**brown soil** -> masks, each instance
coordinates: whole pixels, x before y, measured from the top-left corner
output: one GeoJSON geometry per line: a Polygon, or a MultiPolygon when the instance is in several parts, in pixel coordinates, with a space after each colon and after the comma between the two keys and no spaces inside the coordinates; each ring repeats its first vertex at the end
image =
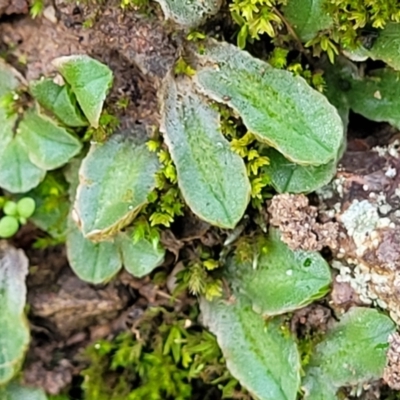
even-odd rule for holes
{"type": "Polygon", "coordinates": [[[105,63],[113,70],[115,78],[113,89],[108,99],[108,104],[112,105],[122,97],[130,99],[129,105],[124,114],[132,120],[149,125],[158,125],[157,89],[162,78],[173,64],[177,56],[177,38],[172,39],[159,16],[155,15],[145,16],[137,12],[123,12],[117,2],[110,1],[103,5],[79,6],[69,2],[56,1],[54,5],[50,5],[46,8],[43,16],[36,19],[22,18],[0,24],[0,36],[3,48],[8,49],[9,59],[15,67],[23,72],[28,80],[55,73],[52,60],[60,56],[74,54],[87,54],[105,63]],[[84,24],[89,19],[94,25],[90,28],[85,28],[84,24]]]}

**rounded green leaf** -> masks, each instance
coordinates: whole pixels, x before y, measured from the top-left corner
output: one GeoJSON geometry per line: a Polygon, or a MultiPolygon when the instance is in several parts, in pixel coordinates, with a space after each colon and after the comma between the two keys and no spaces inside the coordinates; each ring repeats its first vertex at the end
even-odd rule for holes
{"type": "Polygon", "coordinates": [[[224,138],[220,130],[220,120],[219,113],[210,106],[203,97],[195,93],[189,81],[185,79],[175,81],[170,75],[164,82],[162,102],[162,116],[161,129],[177,170],[178,183],[185,201],[194,213],[202,219],[212,224],[225,228],[233,228],[242,217],[248,204],[250,196],[250,185],[243,160],[231,150],[229,142],[224,138]]]}
{"type": "MultiPolygon", "coordinates": [[[[17,134],[3,149],[0,149],[0,187],[12,193],[23,193],[28,191],[37,186],[44,178],[46,171],[43,169],[38,167],[30,161],[26,149],[21,143],[17,134]]],[[[0,131],[0,141],[1,139],[1,129],[0,131]]]]}
{"type": "MultiPolygon", "coordinates": [[[[34,166],[26,159],[26,153],[22,148],[20,154],[17,149],[19,145],[15,139],[13,129],[17,119],[17,115],[8,116],[5,108],[0,107],[0,187],[14,193],[23,192],[38,184],[44,175],[44,171],[40,170],[34,166]]],[[[24,79],[20,73],[0,59],[0,98],[18,88],[21,83],[25,83],[24,79]]]]}
{"type": "Polygon", "coordinates": [[[150,273],[164,261],[165,250],[160,245],[156,245],[145,239],[140,239],[136,242],[128,235],[125,233],[119,233],[116,239],[116,243],[120,250],[122,255],[123,264],[126,270],[134,276],[140,278],[150,273]]]}
{"type": "Polygon", "coordinates": [[[306,395],[305,398],[310,400],[331,399],[335,399],[335,393],[340,387],[360,384],[381,378],[386,362],[389,335],[395,331],[395,325],[390,318],[373,309],[355,307],[345,314],[328,332],[322,342],[317,345],[311,358],[306,374],[304,385],[306,395]],[[326,397],[321,397],[321,393],[327,393],[326,397]]]}
{"type": "Polygon", "coordinates": [[[113,81],[113,76],[112,72],[107,66],[96,60],[86,55],[72,55],[57,58],[52,62],[65,80],[70,86],[83,112],[90,123],[93,127],[97,128],[104,101],[113,81]]]}
{"type": "Polygon", "coordinates": [[[34,224],[54,238],[61,239],[65,236],[67,229],[67,223],[70,206],[69,199],[67,193],[67,185],[66,183],[59,174],[52,173],[47,175],[43,182],[36,188],[32,191],[28,193],[29,197],[33,199],[35,203],[35,209],[31,219],[34,224]]]}
{"type": "Polygon", "coordinates": [[[75,203],[75,210],[80,221],[82,231],[85,237],[95,240],[100,240],[113,235],[133,220],[139,210],[147,201],[147,197],[155,186],[155,174],[159,168],[159,164],[156,154],[149,151],[145,143],[145,137],[140,138],[141,132],[137,130],[115,134],[105,143],[93,143],[89,152],[83,161],[80,170],[80,181],[77,191],[77,195],[75,203]]]}
{"type": "Polygon", "coordinates": [[[11,216],[16,216],[18,212],[17,203],[16,203],[13,201],[8,201],[4,204],[3,209],[4,214],[11,216]]]}
{"type": "Polygon", "coordinates": [[[25,218],[30,218],[33,214],[35,210],[36,205],[34,199],[33,199],[29,197],[23,197],[25,198],[20,199],[17,204],[17,211],[19,216],[25,218]]]}
{"type": "Polygon", "coordinates": [[[26,112],[22,120],[18,126],[17,134],[20,140],[29,156],[30,160],[38,167],[48,170],[55,169],[67,163],[73,157],[79,153],[82,147],[80,141],[69,133],[63,128],[59,126],[51,119],[43,115],[39,115],[34,109],[26,112]]]}
{"type": "Polygon", "coordinates": [[[318,252],[299,251],[293,251],[284,243],[280,239],[280,234],[278,230],[270,228],[269,236],[258,243],[254,256],[254,261],[240,262],[234,256],[227,265],[226,278],[231,284],[232,288],[235,292],[245,296],[252,302],[255,311],[265,316],[270,316],[282,314],[298,309],[325,295],[328,291],[331,280],[331,274],[328,264],[318,252]]]}
{"type": "Polygon", "coordinates": [[[304,166],[296,164],[286,159],[284,156],[274,149],[270,148],[265,153],[270,160],[270,164],[262,168],[268,175],[270,177],[272,186],[280,193],[310,193],[329,183],[336,173],[337,160],[331,160],[328,164],[317,166],[304,166]]]}
{"type": "Polygon", "coordinates": [[[0,134],[0,144],[1,142],[0,150],[0,154],[5,150],[8,144],[12,142],[15,135],[13,130],[15,125],[17,121],[18,116],[14,114],[12,115],[7,115],[7,111],[4,108],[0,107],[0,127],[1,125],[0,134]]]}
{"type": "Polygon", "coordinates": [[[88,125],[87,121],[81,114],[76,102],[76,98],[66,85],[62,86],[57,84],[51,79],[41,79],[41,80],[30,82],[30,91],[33,96],[43,107],[52,112],[61,122],[67,126],[76,127],[83,127],[88,125]]]}
{"type": "Polygon", "coordinates": [[[312,39],[322,30],[329,29],[333,24],[333,20],[327,13],[324,7],[328,0],[290,0],[283,8],[284,16],[294,29],[296,33],[302,41],[306,42],[312,39]]]}
{"type": "Polygon", "coordinates": [[[369,75],[362,79],[349,79],[346,81],[349,88],[345,93],[349,103],[350,107],[354,112],[362,115],[368,119],[379,122],[387,122],[400,129],[400,73],[387,68],[371,71],[369,75]]]}
{"type": "Polygon", "coordinates": [[[304,79],[298,76],[293,76],[290,72],[273,68],[269,65],[232,45],[209,40],[197,55],[195,82],[204,93],[216,101],[225,103],[231,107],[241,116],[246,127],[260,140],[279,150],[287,159],[302,165],[318,165],[325,164],[335,159],[344,136],[343,124],[337,111],[322,94],[311,88],[304,79]]]}
{"type": "Polygon", "coordinates": [[[22,250],[18,250],[0,241],[0,386],[11,379],[17,370],[21,363],[29,343],[29,328],[24,313],[26,294],[25,278],[28,272],[28,260],[22,250]]]}
{"type": "Polygon", "coordinates": [[[117,248],[113,242],[106,242],[94,243],[84,237],[80,231],[71,220],[69,226],[69,230],[66,241],[67,255],[70,265],[73,270],[80,279],[89,283],[98,284],[109,281],[114,276],[118,273],[122,266],[121,258],[117,248]]]}
{"type": "Polygon", "coordinates": [[[209,302],[202,298],[200,305],[203,322],[217,338],[218,343],[226,360],[227,366],[232,375],[252,394],[259,400],[295,400],[300,382],[300,360],[295,341],[289,332],[285,334],[281,327],[281,319],[274,319],[267,322],[259,315],[252,311],[251,306],[243,299],[235,299],[234,304],[219,300],[209,302]]]}
{"type": "Polygon", "coordinates": [[[0,389],[0,398],[3,400],[47,400],[47,397],[42,389],[34,388],[25,387],[15,382],[12,382],[5,387],[0,389]]]}
{"type": "Polygon", "coordinates": [[[17,219],[13,216],[5,216],[1,218],[0,219],[0,238],[9,238],[13,236],[17,232],[19,228],[19,224],[17,219]]]}
{"type": "Polygon", "coordinates": [[[0,187],[12,193],[26,192],[38,185],[45,175],[45,171],[32,164],[28,157],[26,150],[22,145],[18,136],[14,134],[13,129],[17,119],[17,115],[8,117],[4,109],[0,107],[0,187]]]}
{"type": "Polygon", "coordinates": [[[67,228],[67,218],[69,210],[69,203],[64,198],[57,208],[53,207],[49,211],[46,204],[38,204],[38,208],[36,209],[34,214],[31,219],[32,223],[42,230],[46,232],[54,238],[59,239],[64,239],[67,228]]]}
{"type": "Polygon", "coordinates": [[[375,60],[381,60],[383,61],[396,70],[400,70],[400,23],[387,23],[385,28],[379,31],[379,34],[372,47],[369,51],[363,52],[370,57],[375,60]]]}
{"type": "Polygon", "coordinates": [[[193,28],[198,26],[205,21],[207,17],[214,15],[218,12],[222,2],[221,0],[157,0],[160,4],[166,19],[170,19],[187,28],[193,28]]]}
{"type": "Polygon", "coordinates": [[[21,83],[25,83],[24,79],[20,73],[8,64],[0,57],[0,97],[17,88],[21,83]]]}
{"type": "Polygon", "coordinates": [[[15,235],[18,231],[19,225],[17,218],[6,215],[5,217],[0,218],[0,238],[6,239],[11,237],[15,235]]]}

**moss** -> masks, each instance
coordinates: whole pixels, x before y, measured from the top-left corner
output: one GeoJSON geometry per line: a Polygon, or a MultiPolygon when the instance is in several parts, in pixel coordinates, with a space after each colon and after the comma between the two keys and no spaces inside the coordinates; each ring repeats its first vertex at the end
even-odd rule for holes
{"type": "Polygon", "coordinates": [[[270,197],[271,190],[270,183],[270,176],[264,172],[263,166],[269,165],[269,159],[262,153],[267,146],[262,143],[258,142],[252,133],[242,129],[241,121],[237,120],[229,109],[223,106],[215,105],[220,113],[221,119],[221,130],[224,135],[231,143],[232,150],[240,156],[245,162],[247,174],[249,178],[251,186],[251,204],[253,208],[260,210],[266,199],[270,197]]]}
{"type": "MultiPolygon", "coordinates": [[[[332,27],[322,31],[314,38],[304,45],[311,48],[315,57],[320,57],[322,53],[326,53],[332,62],[339,53],[339,47],[346,49],[354,49],[361,45],[368,49],[372,47],[375,40],[379,35],[379,31],[385,28],[388,23],[393,22],[400,23],[400,3],[390,0],[327,0],[324,5],[326,14],[332,19],[332,27]]],[[[247,43],[253,43],[265,34],[278,43],[284,43],[297,42],[294,32],[280,11],[280,7],[286,4],[286,0],[232,0],[230,5],[231,15],[233,19],[239,27],[237,34],[237,43],[240,48],[246,47],[247,43]]],[[[305,51],[300,44],[300,51],[305,51]]],[[[278,68],[285,68],[284,63],[278,68]]]]}
{"type": "Polygon", "coordinates": [[[383,29],[389,21],[400,22],[400,3],[389,0],[330,0],[327,4],[327,11],[334,21],[334,27],[330,35],[346,47],[351,47],[362,41],[363,34],[373,31],[375,29],[383,29]]]}
{"type": "Polygon", "coordinates": [[[234,0],[230,5],[230,10],[233,18],[240,27],[237,37],[237,43],[240,48],[244,48],[247,41],[253,42],[255,40],[259,40],[261,35],[266,34],[271,37],[275,37],[279,30],[284,25],[280,14],[277,10],[278,6],[286,3],[286,0],[234,0]]]}
{"type": "Polygon", "coordinates": [[[137,328],[120,334],[112,341],[101,340],[87,348],[85,354],[90,366],[81,372],[84,379],[82,387],[85,400],[169,400],[184,400],[206,398],[207,391],[214,390],[217,385],[222,398],[237,393],[238,398],[246,398],[247,394],[239,391],[237,382],[228,374],[219,348],[213,335],[195,325],[198,312],[195,308],[183,315],[161,308],[148,309],[136,324],[137,328]],[[202,393],[201,398],[193,392],[194,380],[202,393]]]}

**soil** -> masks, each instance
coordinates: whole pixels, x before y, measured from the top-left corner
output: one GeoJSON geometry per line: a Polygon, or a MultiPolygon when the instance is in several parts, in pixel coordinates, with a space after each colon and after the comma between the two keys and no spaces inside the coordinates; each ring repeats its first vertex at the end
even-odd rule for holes
{"type": "Polygon", "coordinates": [[[5,15],[23,14],[27,14],[29,9],[29,5],[27,1],[23,0],[10,0],[12,1],[6,0],[1,0],[0,3],[0,16],[5,15]]]}
{"type": "MultiPolygon", "coordinates": [[[[30,273],[27,281],[29,312],[32,339],[26,359],[23,376],[26,383],[42,387],[50,394],[59,394],[65,387],[70,387],[85,365],[80,356],[82,349],[95,340],[113,337],[120,332],[132,329],[134,322],[149,305],[171,306],[169,290],[174,284],[174,276],[182,265],[176,261],[190,257],[190,249],[197,240],[208,246],[220,246],[225,239],[220,232],[190,215],[175,222],[173,229],[163,232],[162,242],[169,252],[164,267],[171,274],[166,286],[159,287],[147,279],[136,279],[123,272],[107,285],[93,286],[80,281],[70,270],[63,246],[51,247],[45,250],[32,250],[31,245],[40,232],[31,226],[24,227],[15,238],[14,245],[26,251],[30,261],[30,273]]],[[[0,46],[8,61],[29,80],[55,73],[51,61],[56,57],[72,54],[87,54],[107,64],[114,71],[115,83],[106,104],[127,124],[141,124],[149,131],[159,122],[157,91],[162,79],[180,55],[181,38],[168,23],[164,22],[160,11],[155,7],[145,13],[131,10],[124,13],[117,1],[112,0],[99,4],[81,4],[60,0],[46,4],[43,16],[33,19],[28,16],[28,3],[23,0],[0,0],[0,46]],[[128,106],[124,111],[114,106],[120,98],[129,98],[128,106]]],[[[362,118],[352,115],[351,120],[348,146],[335,180],[340,180],[345,185],[341,196],[336,188],[331,198],[311,198],[316,207],[300,202],[307,212],[312,208],[314,232],[328,224],[340,230],[335,221],[327,216],[337,203],[343,213],[354,199],[369,200],[372,193],[384,193],[390,207],[397,209],[400,202],[394,195],[400,176],[387,177],[389,167],[400,171],[400,158],[381,154],[372,148],[394,143],[398,135],[397,131],[384,124],[365,123],[362,118]]],[[[332,321],[334,312],[342,312],[353,304],[366,304],[350,282],[336,279],[329,299],[296,312],[292,320],[292,329],[302,336],[317,331],[324,332],[332,321]]],[[[364,263],[379,267],[378,273],[390,274],[379,258],[380,253],[395,249],[390,255],[394,264],[400,263],[400,242],[397,228],[382,232],[381,247],[362,256],[364,263]]],[[[357,259],[350,237],[342,237],[336,247],[328,241],[317,243],[314,236],[310,242],[317,249],[331,247],[327,255],[332,260],[357,259]],[[346,255],[337,257],[342,247],[346,255]]],[[[386,386],[382,382],[369,387],[360,398],[377,400],[386,386]]],[[[189,298],[180,298],[172,307],[178,309],[194,301],[189,298]]],[[[394,304],[382,297],[389,306],[389,311],[397,314],[397,300],[394,304]]],[[[293,224],[304,224],[300,216],[293,224]]],[[[294,238],[288,238],[289,244],[295,247],[294,238]]],[[[395,351],[395,360],[400,358],[395,351]]],[[[357,263],[351,263],[353,270],[357,263]]]]}
{"type": "Polygon", "coordinates": [[[43,16],[33,20],[28,17],[3,22],[0,26],[0,35],[3,47],[7,52],[9,61],[26,76],[27,80],[36,79],[43,75],[47,76],[56,73],[51,61],[60,56],[74,54],[87,54],[107,64],[113,71],[115,79],[112,92],[108,98],[108,104],[112,105],[122,97],[130,99],[128,107],[120,117],[127,116],[130,120],[148,125],[158,125],[157,91],[160,81],[173,64],[177,56],[178,38],[172,38],[159,15],[144,16],[139,13],[123,12],[117,2],[110,1],[103,5],[78,6],[71,2],[56,1],[54,5],[47,6],[43,16]],[[88,20],[94,21],[92,28],[84,28],[84,22],[88,20]]]}

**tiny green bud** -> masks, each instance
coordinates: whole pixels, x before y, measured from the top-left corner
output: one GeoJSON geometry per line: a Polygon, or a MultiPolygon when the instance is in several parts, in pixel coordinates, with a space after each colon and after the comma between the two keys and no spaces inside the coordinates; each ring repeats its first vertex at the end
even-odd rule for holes
{"type": "Polygon", "coordinates": [[[15,234],[18,230],[19,226],[18,222],[16,218],[12,216],[6,216],[0,219],[0,238],[9,238],[15,234]]]}
{"type": "Polygon", "coordinates": [[[30,218],[33,214],[35,210],[36,205],[34,200],[32,198],[26,197],[21,199],[20,199],[17,204],[17,208],[18,214],[20,217],[27,218],[25,219],[30,218]]]}
{"type": "Polygon", "coordinates": [[[19,219],[18,219],[20,224],[23,225],[25,225],[27,223],[27,219],[23,217],[19,217],[19,219]]]}
{"type": "Polygon", "coordinates": [[[13,201],[6,201],[3,207],[3,213],[9,216],[16,216],[18,211],[17,210],[17,204],[13,201]]]}

